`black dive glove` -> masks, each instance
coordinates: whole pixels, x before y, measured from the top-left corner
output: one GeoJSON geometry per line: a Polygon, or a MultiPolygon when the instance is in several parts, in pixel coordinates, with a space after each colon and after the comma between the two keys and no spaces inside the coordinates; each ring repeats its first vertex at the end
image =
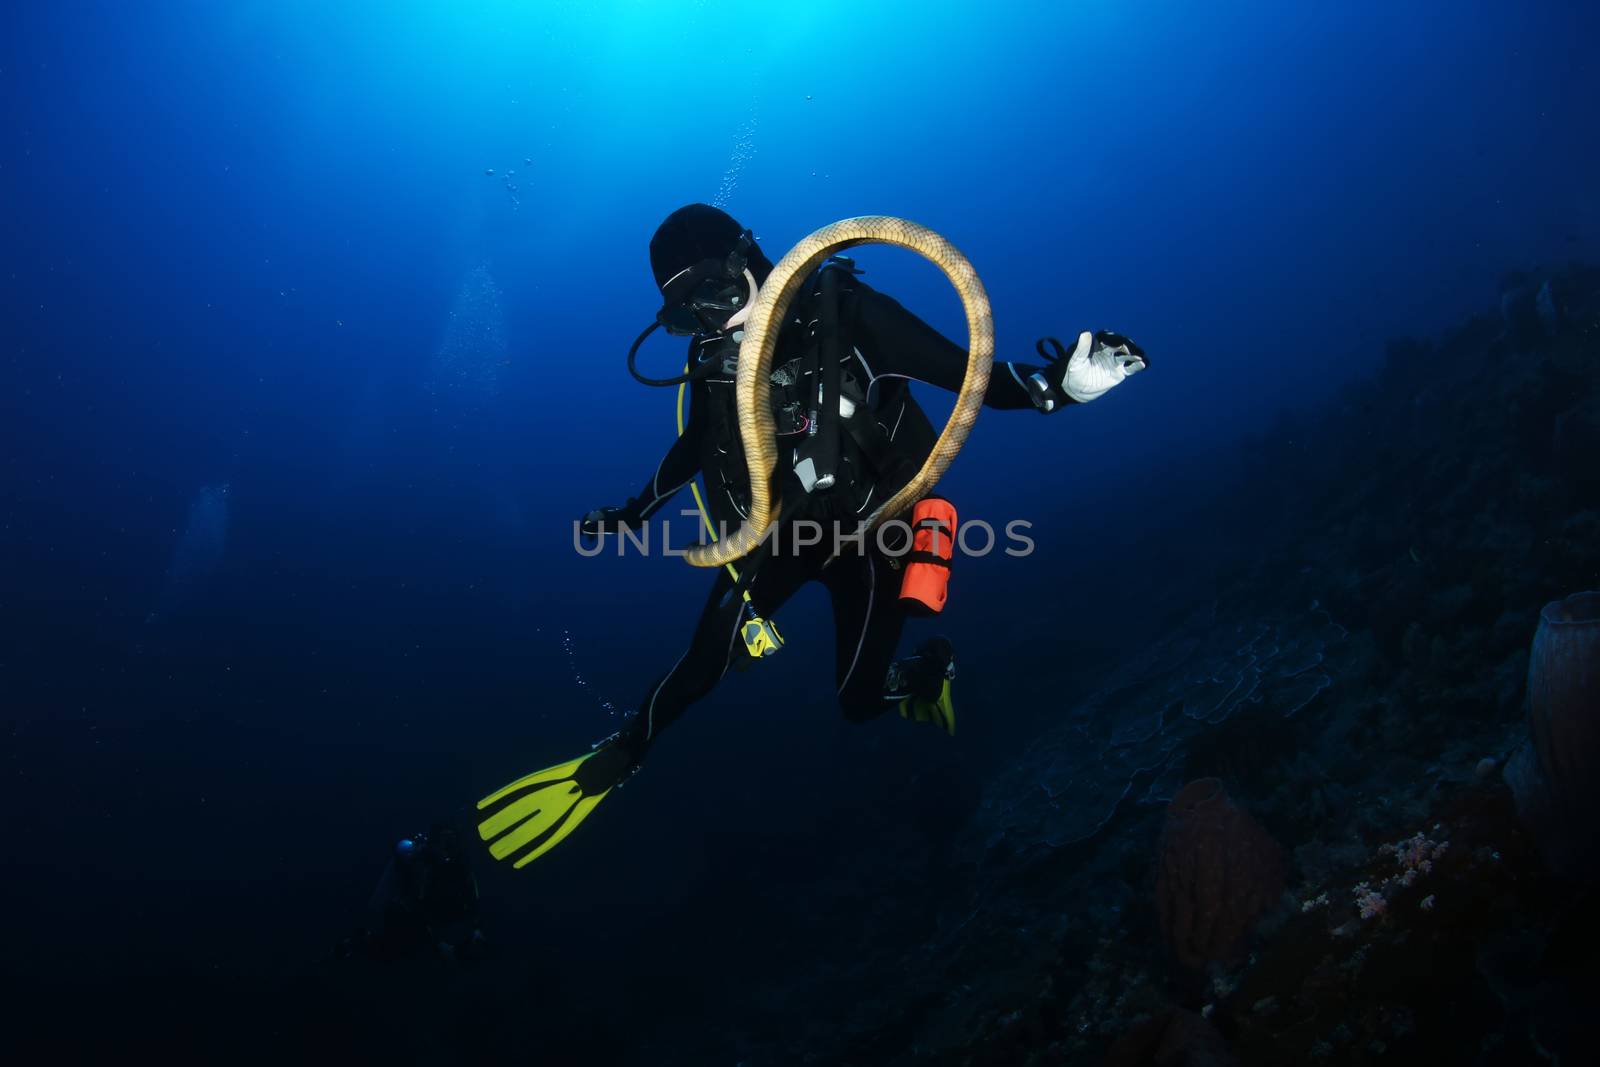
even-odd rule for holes
{"type": "Polygon", "coordinates": [[[1132,375],[1147,368],[1149,361],[1143,349],[1126,336],[1107,331],[1091,334],[1086,331],[1079,335],[1075,348],[1069,355],[1060,341],[1052,336],[1037,341],[1036,349],[1046,362],[1044,369],[1030,376],[1026,383],[1031,398],[1039,410],[1048,413],[1067,403],[1086,403],[1099,397],[1132,375]]]}
{"type": "Polygon", "coordinates": [[[580,535],[586,539],[597,539],[607,534],[637,528],[642,521],[636,511],[629,506],[621,507],[604,507],[592,510],[579,520],[578,527],[580,535]]]}

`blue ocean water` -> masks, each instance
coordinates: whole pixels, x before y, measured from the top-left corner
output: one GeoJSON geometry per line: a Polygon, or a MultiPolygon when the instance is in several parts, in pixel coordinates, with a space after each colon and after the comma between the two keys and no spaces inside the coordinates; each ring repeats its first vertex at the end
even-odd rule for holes
{"type": "MultiPolygon", "coordinates": [[[[1222,512],[1207,509],[1293,443],[1349,390],[1429,392],[1385,357],[1390,337],[1437,335],[1499,308],[1506,272],[1594,259],[1600,246],[1595,14],[1581,5],[812,4],[552,3],[18,4],[0,31],[0,330],[0,709],[11,919],[4,975],[48,1020],[62,1003],[106,1000],[125,1040],[203,1057],[250,1033],[355,1059],[407,1039],[433,1058],[507,1061],[546,1041],[556,1062],[901,1062],[946,1054],[884,993],[880,1042],[842,1053],[830,1023],[897,982],[897,967],[847,946],[912,915],[947,930],[937,876],[860,857],[954,851],[988,784],[1036,764],[1042,731],[1125,684],[1186,688],[1136,656],[1193,651],[1167,635],[1239,580],[1250,534],[1291,520],[1292,475],[1222,512]],[[1143,344],[1152,367],[1093,405],[1050,417],[987,410],[942,486],[968,516],[1033,522],[1034,556],[969,560],[939,627],[960,649],[963,726],[955,741],[888,719],[852,727],[833,708],[827,603],[811,588],[784,611],[784,654],[730,679],[658,744],[644,772],[549,859],[515,875],[476,857],[494,958],[477,968],[339,969],[324,957],[356,925],[396,836],[463,815],[479,795],[608,735],[679,653],[704,598],[707,576],[676,560],[575,556],[572,520],[639,492],[675,435],[671,395],[632,382],[622,355],[658,307],[645,245],[667,212],[703,200],[750,225],[772,259],[819,225],[859,214],[899,214],[946,234],[975,264],[994,303],[999,358],[1032,360],[1035,338],[1115,328],[1143,344]],[[165,1013],[183,1005],[211,1022],[176,1038],[165,1013]]],[[[869,282],[962,341],[961,305],[939,273],[907,252],[860,251],[869,282]]],[[[1322,605],[1270,622],[1272,653],[1335,657],[1322,605]]],[[[1095,784],[1057,843],[1109,818],[1129,775],[1095,784]]],[[[1255,631],[1203,652],[1207,663],[1258,662],[1255,631]]],[[[647,366],[672,369],[677,341],[646,345],[647,366]]],[[[964,961],[945,981],[983,986],[985,965],[964,961]]],[[[1168,765],[1138,751],[1141,795],[1168,765]]],[[[1411,454],[1399,441],[1363,462],[1403,466],[1411,454]]],[[[1339,475],[1342,452],[1305,458],[1339,475]]],[[[79,1037],[106,1055],[116,1036],[79,1037]]]]}

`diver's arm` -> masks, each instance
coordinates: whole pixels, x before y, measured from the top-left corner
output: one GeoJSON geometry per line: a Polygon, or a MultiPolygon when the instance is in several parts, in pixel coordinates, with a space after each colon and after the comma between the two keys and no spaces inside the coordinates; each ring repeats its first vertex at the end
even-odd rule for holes
{"type": "Polygon", "coordinates": [[[687,426],[661,460],[640,493],[621,506],[595,508],[578,521],[578,534],[586,540],[627,529],[636,529],[664,506],[699,473],[700,457],[699,452],[703,421],[699,413],[701,405],[693,405],[687,426]]]}
{"type": "Polygon", "coordinates": [[[699,472],[699,427],[696,419],[677,439],[658,465],[653,475],[638,495],[631,499],[625,507],[631,517],[642,523],[668,503],[674,495],[688,484],[699,472]]]}
{"type": "Polygon", "coordinates": [[[623,530],[637,529],[652,514],[667,503],[684,482],[671,483],[669,479],[670,466],[682,443],[681,439],[660,463],[655,474],[639,495],[620,506],[604,506],[590,510],[577,523],[577,534],[584,539],[592,539],[623,530]]]}
{"type": "MultiPolygon", "coordinates": [[[[1047,363],[1039,365],[997,360],[993,368],[983,404],[998,409],[1034,408],[1047,414],[1064,406],[1091,401],[1149,364],[1143,350],[1121,334],[1083,332],[1070,356],[1055,338],[1042,339],[1036,347],[1047,363]]],[[[939,333],[893,299],[858,283],[853,325],[872,350],[868,368],[872,378],[903,377],[958,392],[966,374],[968,351],[939,333]]]]}
{"type": "Polygon", "coordinates": [[[607,506],[590,510],[578,523],[578,533],[584,538],[593,538],[627,529],[636,529],[661,508],[698,473],[697,436],[687,432],[680,436],[658,465],[654,473],[639,494],[620,506],[607,506]]]}
{"type": "MultiPolygon", "coordinates": [[[[903,377],[954,392],[961,390],[968,361],[968,350],[950,340],[893,299],[857,281],[852,302],[854,337],[860,338],[862,355],[872,378],[903,377]]],[[[1041,368],[1030,365],[995,362],[983,405],[998,409],[1031,409],[1036,405],[1024,382],[1041,368]]]]}

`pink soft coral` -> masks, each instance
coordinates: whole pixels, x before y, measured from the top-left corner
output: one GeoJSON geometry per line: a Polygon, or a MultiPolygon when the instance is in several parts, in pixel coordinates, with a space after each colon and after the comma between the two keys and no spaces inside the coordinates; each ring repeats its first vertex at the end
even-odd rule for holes
{"type": "Polygon", "coordinates": [[[1369,919],[1381,916],[1387,912],[1387,902],[1381,893],[1373,888],[1364,882],[1357,885],[1354,889],[1355,903],[1362,919],[1369,919]]]}

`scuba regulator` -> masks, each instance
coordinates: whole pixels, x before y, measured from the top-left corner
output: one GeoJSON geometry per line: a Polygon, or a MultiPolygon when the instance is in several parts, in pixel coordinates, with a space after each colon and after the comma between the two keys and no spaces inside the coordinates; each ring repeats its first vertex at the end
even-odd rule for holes
{"type": "Polygon", "coordinates": [[[749,266],[749,253],[754,244],[753,232],[747,229],[741,235],[735,248],[723,259],[705,259],[680,271],[662,284],[663,303],[654,320],[634,341],[628,353],[627,364],[630,374],[642,384],[653,387],[680,385],[720,368],[720,364],[702,363],[706,370],[686,368],[683,374],[670,378],[649,378],[637,369],[637,353],[645,340],[656,328],[664,328],[669,334],[688,337],[720,334],[731,325],[737,325],[755,298],[758,286],[749,266]]]}

